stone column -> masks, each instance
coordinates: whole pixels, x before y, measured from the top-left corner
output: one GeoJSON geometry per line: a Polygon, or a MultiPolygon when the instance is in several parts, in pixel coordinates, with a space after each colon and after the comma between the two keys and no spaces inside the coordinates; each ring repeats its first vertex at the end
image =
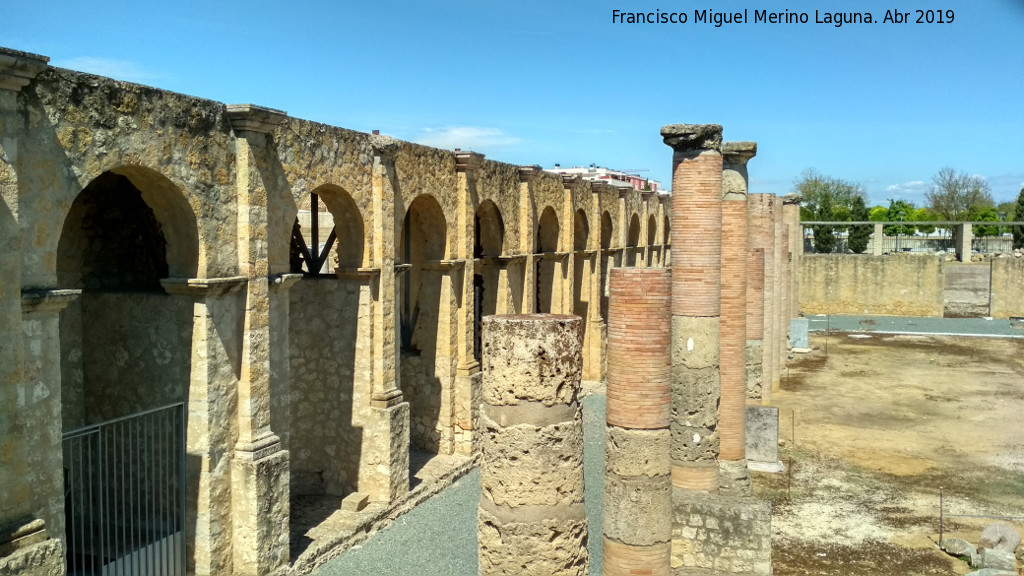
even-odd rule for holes
{"type": "Polygon", "coordinates": [[[884,254],[884,224],[880,223],[876,223],[873,228],[873,232],[871,240],[872,242],[872,254],[876,256],[880,256],[884,254]]]}
{"type": "Polygon", "coordinates": [[[770,405],[772,397],[772,383],[775,377],[774,367],[777,345],[773,336],[776,313],[776,289],[775,272],[776,266],[774,232],[775,195],[766,194],[750,194],[748,200],[749,249],[754,250],[761,250],[763,254],[763,294],[762,375],[760,393],[760,404],[770,405]]]}
{"type": "Polygon", "coordinates": [[[788,327],[790,318],[796,318],[800,316],[799,297],[799,279],[800,263],[803,252],[802,233],[802,228],[800,224],[800,203],[803,197],[798,194],[790,194],[783,197],[783,217],[788,227],[789,269],[789,301],[787,308],[789,313],[785,321],[788,327]]]}
{"type": "Polygon", "coordinates": [[[606,375],[605,361],[606,357],[605,353],[607,333],[607,326],[605,320],[602,316],[602,290],[601,217],[602,217],[600,188],[596,188],[592,186],[591,205],[589,220],[590,227],[588,241],[588,249],[592,250],[590,282],[588,286],[590,303],[588,311],[590,328],[592,336],[588,353],[591,359],[591,378],[597,382],[603,382],[606,375]]]}
{"type": "Polygon", "coordinates": [[[461,305],[458,310],[458,334],[457,363],[454,381],[453,426],[454,432],[453,447],[456,452],[468,455],[473,452],[474,422],[478,421],[480,366],[474,355],[474,265],[475,213],[473,200],[477,195],[475,173],[483,163],[484,155],[472,152],[455,151],[458,186],[457,235],[458,241],[455,257],[464,262],[462,272],[461,305]]]}
{"type": "Polygon", "coordinates": [[[721,126],[676,124],[663,127],[661,133],[666,144],[673,148],[673,228],[674,264],[672,268],[672,391],[673,410],[671,454],[673,486],[687,490],[716,490],[719,486],[719,448],[718,407],[720,399],[719,334],[721,282],[722,184],[721,126]]]}
{"type": "Polygon", "coordinates": [[[756,142],[728,142],[723,144],[722,209],[723,230],[722,239],[721,335],[720,342],[721,388],[720,428],[721,440],[720,465],[722,488],[734,493],[747,494],[751,489],[745,456],[746,446],[746,315],[748,242],[747,217],[747,163],[756,153],[756,142]]]}
{"type": "Polygon", "coordinates": [[[230,447],[234,445],[235,395],[238,381],[234,366],[235,343],[221,336],[226,327],[237,334],[237,322],[242,312],[239,305],[248,279],[240,276],[225,278],[175,278],[162,280],[163,289],[171,296],[188,298],[193,301],[193,320],[190,377],[187,406],[186,458],[186,476],[188,485],[196,488],[186,490],[187,532],[187,570],[199,576],[209,576],[232,572],[232,472],[230,447]]]}
{"type": "Polygon", "coordinates": [[[536,209],[533,202],[532,183],[543,170],[538,166],[519,166],[520,187],[519,204],[519,223],[520,253],[524,255],[522,280],[523,284],[521,310],[523,314],[532,314],[536,312],[536,274],[537,260],[534,254],[536,243],[537,224],[536,209]]]}
{"type": "Polygon", "coordinates": [[[19,183],[21,167],[32,160],[19,158],[19,142],[24,136],[26,113],[18,106],[18,93],[47,68],[48,57],[0,47],[0,279],[0,445],[0,573],[26,572],[43,574],[48,569],[63,571],[64,561],[60,540],[64,531],[64,491],[62,474],[60,355],[58,325],[59,313],[78,292],[58,290],[37,290],[22,292],[22,236],[19,229],[19,183]]]}
{"type": "Polygon", "coordinates": [[[395,262],[398,218],[402,218],[401,201],[395,194],[395,158],[400,148],[399,141],[384,135],[374,134],[369,137],[373,156],[372,181],[372,250],[369,264],[380,271],[377,283],[371,284],[372,314],[372,375],[370,413],[362,438],[359,478],[360,489],[373,501],[386,502],[394,501],[409,491],[409,404],[403,400],[397,363],[399,340],[395,262]]]}
{"type": "Polygon", "coordinates": [[[587,527],[584,506],[582,424],[578,395],[581,382],[581,320],[575,316],[552,315],[489,316],[483,320],[483,383],[481,484],[482,490],[478,513],[479,571],[480,575],[504,575],[535,574],[584,576],[588,570],[587,527]]]}
{"type": "Polygon", "coordinates": [[[237,438],[232,465],[232,482],[233,570],[235,574],[257,576],[271,573],[288,562],[289,538],[289,453],[282,448],[281,440],[271,429],[270,375],[271,315],[282,311],[271,304],[268,252],[268,183],[263,180],[259,165],[269,160],[273,130],[287,118],[281,111],[244,104],[228,106],[228,115],[236,136],[236,158],[238,202],[238,239],[240,272],[247,277],[240,377],[237,392],[237,438]]]}
{"type": "Polygon", "coordinates": [[[670,546],[672,524],[671,505],[670,418],[671,340],[671,274],[664,268],[618,268],[611,273],[611,292],[609,305],[606,463],[604,487],[604,505],[603,574],[607,576],[625,576],[633,574],[667,575],[671,573],[670,546]]]}

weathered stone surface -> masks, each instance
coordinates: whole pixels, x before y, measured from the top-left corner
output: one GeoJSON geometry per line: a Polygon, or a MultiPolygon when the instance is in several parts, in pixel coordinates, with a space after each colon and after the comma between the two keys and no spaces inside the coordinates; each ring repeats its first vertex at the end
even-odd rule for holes
{"type": "Polygon", "coordinates": [[[484,414],[480,419],[484,432],[482,436],[481,487],[484,495],[495,504],[515,507],[525,505],[555,505],[583,502],[583,475],[582,422],[577,420],[541,427],[526,424],[502,428],[484,414]]]}
{"type": "Polygon", "coordinates": [[[717,368],[690,369],[674,367],[672,375],[673,381],[671,436],[671,459],[679,461],[715,460],[719,450],[718,416],[719,390],[719,372],[717,368]]]}
{"type": "Polygon", "coordinates": [[[722,126],[715,124],[672,124],[661,127],[661,133],[664,143],[677,151],[704,150],[704,149],[715,150],[720,149],[722,142],[722,126]]]}
{"type": "Polygon", "coordinates": [[[582,320],[575,316],[536,315],[532,316],[491,316],[483,319],[483,401],[494,406],[517,404],[519,400],[542,402],[547,405],[572,403],[575,399],[581,383],[582,356],[580,340],[582,320]]]}
{"type": "Polygon", "coordinates": [[[762,396],[763,364],[763,343],[759,340],[748,340],[746,350],[746,369],[747,379],[746,392],[748,400],[760,400],[762,396]]]}
{"type": "Polygon", "coordinates": [[[977,556],[977,563],[976,567],[1007,571],[1016,573],[1016,559],[1013,553],[1001,550],[986,548],[981,548],[977,556]]]}
{"type": "Polygon", "coordinates": [[[0,557],[0,576],[63,576],[65,572],[65,564],[63,548],[60,539],[50,539],[29,547],[20,549],[9,555],[0,557]]]}
{"type": "Polygon", "coordinates": [[[606,474],[604,481],[604,500],[603,523],[605,536],[632,545],[649,545],[669,541],[672,523],[670,512],[672,505],[672,493],[670,480],[668,474],[656,477],[640,476],[621,476],[617,474],[606,474]]]}
{"type": "Polygon", "coordinates": [[[987,568],[984,569],[973,571],[967,574],[966,576],[1017,576],[1017,572],[1015,571],[998,570],[998,569],[987,568]]]}
{"type": "Polygon", "coordinates": [[[719,363],[720,337],[719,329],[720,322],[717,317],[691,317],[672,315],[672,345],[671,358],[673,369],[680,366],[692,369],[717,368],[719,363]]]}
{"type": "Polygon", "coordinates": [[[1021,543],[1021,536],[1011,527],[1005,524],[999,523],[994,523],[987,526],[982,532],[979,538],[978,547],[980,549],[986,548],[1008,552],[1012,554],[1021,543]]]}
{"type": "Polygon", "coordinates": [[[738,573],[748,575],[768,576],[772,573],[771,562],[771,511],[769,502],[727,497],[718,495],[696,494],[676,489],[673,494],[672,563],[673,569],[690,568],[713,570],[717,573],[738,573]]]}
{"type": "Polygon", "coordinates": [[[947,537],[943,539],[941,548],[950,555],[957,556],[963,556],[969,558],[973,557],[977,552],[977,547],[964,539],[947,537]]]}
{"type": "Polygon", "coordinates": [[[739,496],[749,496],[751,492],[751,480],[749,475],[747,461],[745,459],[736,461],[721,460],[719,464],[720,478],[720,492],[724,494],[739,496]]]}
{"type": "Polygon", "coordinates": [[[504,522],[486,510],[478,510],[479,574],[490,576],[519,576],[527,574],[562,576],[586,576],[588,567],[587,538],[587,525],[585,517],[545,518],[524,522],[504,522]]]}
{"type": "Polygon", "coordinates": [[[669,455],[670,433],[668,429],[656,430],[635,430],[609,426],[606,435],[606,450],[605,465],[608,472],[622,476],[642,476],[655,477],[669,474],[671,470],[669,455]]]}
{"type": "Polygon", "coordinates": [[[774,463],[779,461],[779,411],[777,407],[763,406],[747,406],[746,430],[747,460],[753,462],[774,463]]]}

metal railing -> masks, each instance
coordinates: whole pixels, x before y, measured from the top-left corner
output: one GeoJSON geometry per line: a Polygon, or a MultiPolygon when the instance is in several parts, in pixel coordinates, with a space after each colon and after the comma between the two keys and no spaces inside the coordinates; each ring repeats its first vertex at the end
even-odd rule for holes
{"type": "Polygon", "coordinates": [[[998,228],[996,236],[972,236],[971,248],[973,253],[988,254],[1013,251],[1013,230],[1024,228],[1024,223],[1020,222],[877,222],[802,221],[801,225],[803,230],[804,253],[815,253],[813,238],[815,227],[828,227],[832,229],[835,241],[832,253],[845,253],[849,251],[848,246],[849,227],[855,225],[872,227],[872,232],[866,253],[929,253],[940,252],[953,253],[956,249],[953,230],[957,227],[966,224],[970,224],[976,235],[981,227],[998,228]],[[880,238],[876,238],[875,225],[883,225],[887,230],[902,226],[907,227],[922,226],[931,230],[927,235],[917,232],[910,234],[885,234],[880,238]],[[882,241],[881,250],[875,250],[878,241],[882,241]]]}
{"type": "Polygon", "coordinates": [[[63,435],[66,530],[65,546],[68,575],[136,576],[184,576],[186,572],[185,555],[185,410],[182,402],[74,430],[63,435]]]}

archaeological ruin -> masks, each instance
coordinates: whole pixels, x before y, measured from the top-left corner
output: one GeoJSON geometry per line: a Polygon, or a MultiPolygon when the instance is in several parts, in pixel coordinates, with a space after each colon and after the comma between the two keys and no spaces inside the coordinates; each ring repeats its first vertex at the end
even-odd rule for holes
{"type": "MultiPolygon", "coordinates": [[[[47,57],[0,48],[0,535],[0,576],[52,576],[94,573],[264,576],[309,573],[469,471],[481,470],[478,528],[480,574],[587,574],[589,539],[602,542],[604,574],[772,574],[771,511],[751,494],[750,468],[777,463],[778,413],[769,410],[787,361],[790,320],[806,310],[861,302],[820,288],[817,278],[831,274],[888,274],[894,259],[867,273],[804,251],[798,199],[748,191],[748,164],[758,151],[754,142],[723,142],[721,125],[667,124],[660,135],[672,151],[672,194],[638,191],[493,160],[471,151],[448,151],[291,117],[283,111],[247,104],[227,104],[49,66],[47,57]],[[603,524],[587,524],[584,504],[580,394],[605,386],[607,397],[603,524]],[[748,417],[773,441],[751,456],[748,417]],[[341,525],[327,518],[338,509],[349,514],[341,525]]],[[[1018,283],[1024,268],[992,270],[999,286],[1018,283]]],[[[926,263],[906,274],[934,274],[926,263]]]]}

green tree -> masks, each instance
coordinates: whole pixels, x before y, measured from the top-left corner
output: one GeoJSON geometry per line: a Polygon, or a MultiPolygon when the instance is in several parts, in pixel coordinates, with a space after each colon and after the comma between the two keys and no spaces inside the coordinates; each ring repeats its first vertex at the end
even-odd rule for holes
{"type": "MultiPolygon", "coordinates": [[[[998,212],[994,206],[989,206],[972,215],[971,220],[982,222],[1000,222],[998,212]]],[[[973,225],[973,234],[978,237],[991,237],[1001,235],[1001,227],[997,225],[973,225]]]]}
{"type": "MultiPolygon", "coordinates": [[[[853,253],[860,254],[866,251],[870,237],[873,231],[873,226],[869,225],[852,225],[849,227],[848,246],[853,253]]],[[[869,220],[870,214],[862,196],[857,196],[853,198],[853,204],[850,213],[850,219],[853,221],[864,221],[869,220]]]]}
{"type": "Polygon", "coordinates": [[[869,221],[880,222],[888,221],[887,214],[887,209],[883,206],[878,205],[870,208],[869,213],[869,221]]]}
{"type": "MultiPolygon", "coordinates": [[[[913,204],[907,201],[890,199],[890,204],[887,210],[887,220],[891,222],[912,222],[914,219],[915,208],[913,204]]],[[[890,235],[912,235],[916,232],[916,227],[912,225],[901,224],[899,225],[891,225],[884,228],[885,234],[890,235]]]]}
{"type": "MultiPolygon", "coordinates": [[[[1017,198],[1015,210],[1012,219],[1014,221],[1024,221],[1024,187],[1023,185],[1017,198]]],[[[1013,226],[1013,248],[1024,248],[1024,227],[1020,226],[1013,226]]]]}
{"type": "Polygon", "coordinates": [[[991,193],[987,184],[983,178],[956,171],[952,168],[944,167],[933,179],[933,187],[925,195],[931,209],[948,220],[955,221],[964,221],[979,213],[983,209],[994,205],[991,193]]]}
{"type": "MultiPolygon", "coordinates": [[[[854,197],[860,197],[863,202],[866,194],[862,187],[836,178],[824,175],[813,169],[807,169],[795,184],[795,192],[802,196],[801,218],[805,220],[826,221],[850,221],[854,197]]],[[[834,249],[836,242],[834,225],[815,225],[811,227],[814,235],[814,246],[816,251],[822,253],[830,252],[834,249]]]]}
{"type": "MultiPolygon", "coordinates": [[[[922,207],[914,210],[912,217],[913,221],[918,222],[925,222],[942,220],[941,215],[935,214],[930,208],[922,207]]],[[[917,224],[916,227],[917,231],[927,235],[933,234],[937,228],[933,225],[925,225],[917,224]]]]}

